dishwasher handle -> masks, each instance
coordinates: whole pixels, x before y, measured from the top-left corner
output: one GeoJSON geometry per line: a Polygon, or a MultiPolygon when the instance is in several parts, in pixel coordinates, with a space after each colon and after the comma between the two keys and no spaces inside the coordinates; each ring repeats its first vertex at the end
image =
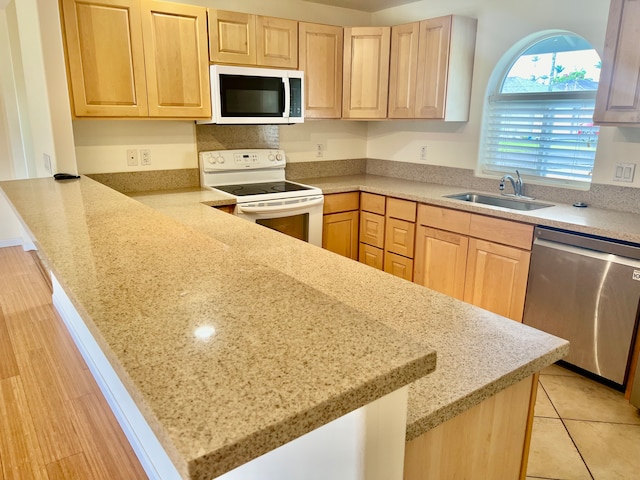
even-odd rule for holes
{"type": "MultiPolygon", "coordinates": [[[[542,227],[535,227],[535,234],[534,244],[543,242],[548,243],[555,243],[575,247],[579,249],[594,251],[640,261],[640,245],[627,242],[590,236],[588,235],[542,227]]],[[[635,264],[640,265],[640,263],[635,264]]]]}

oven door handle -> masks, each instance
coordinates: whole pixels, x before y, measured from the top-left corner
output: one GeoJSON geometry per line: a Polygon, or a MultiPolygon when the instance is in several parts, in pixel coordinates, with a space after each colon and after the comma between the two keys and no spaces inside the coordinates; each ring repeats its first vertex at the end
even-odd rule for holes
{"type": "Polygon", "coordinates": [[[313,200],[285,205],[263,206],[243,206],[239,204],[237,206],[238,213],[257,213],[284,212],[291,212],[299,210],[305,210],[311,207],[323,204],[324,198],[321,196],[313,200]]]}

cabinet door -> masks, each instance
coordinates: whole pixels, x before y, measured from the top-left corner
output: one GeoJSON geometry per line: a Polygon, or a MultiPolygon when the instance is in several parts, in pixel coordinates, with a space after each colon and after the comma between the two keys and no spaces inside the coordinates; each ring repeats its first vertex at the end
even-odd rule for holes
{"type": "Polygon", "coordinates": [[[227,63],[249,65],[255,65],[257,60],[256,48],[256,28],[254,15],[220,10],[209,9],[208,14],[209,20],[208,24],[209,32],[209,54],[211,63],[227,63]]]}
{"type": "Polygon", "coordinates": [[[206,118],[211,116],[206,8],[148,0],[143,2],[143,31],[149,110],[149,115],[153,117],[173,117],[206,118]]]}
{"type": "Polygon", "coordinates": [[[385,251],[392,252],[412,259],[414,255],[414,247],[415,225],[416,224],[395,218],[386,218],[385,235],[385,251]]]}
{"type": "Polygon", "coordinates": [[[387,105],[389,70],[390,40],[390,27],[350,27],[344,29],[344,41],[343,118],[361,119],[380,118],[387,118],[387,105]]]}
{"type": "Polygon", "coordinates": [[[377,269],[383,270],[384,263],[383,261],[384,257],[384,253],[382,249],[378,248],[362,243],[360,243],[359,257],[358,259],[360,262],[377,269]]]}
{"type": "Polygon", "coordinates": [[[408,258],[388,252],[384,252],[384,271],[412,282],[413,274],[413,261],[408,258]]]}
{"type": "Polygon", "coordinates": [[[418,21],[409,24],[393,26],[391,30],[391,43],[388,106],[388,118],[413,118],[415,114],[415,105],[419,39],[420,25],[418,21]]]}
{"type": "Polygon", "coordinates": [[[464,300],[465,276],[469,240],[466,236],[422,226],[418,226],[416,236],[416,246],[414,262],[414,281],[422,285],[460,300],[464,300]]]}
{"type": "Polygon", "coordinates": [[[352,259],[358,260],[358,227],[359,211],[353,211],[333,214],[324,215],[323,220],[323,236],[322,247],[333,252],[352,259]]]}
{"type": "Polygon", "coordinates": [[[62,0],[63,18],[73,105],[75,116],[147,116],[148,112],[140,7],[139,0],[110,0],[90,1],[62,0]]]}
{"type": "Polygon", "coordinates": [[[420,32],[417,76],[416,113],[416,118],[444,119],[445,105],[451,29],[452,16],[446,16],[420,21],[420,32]]]}
{"type": "Polygon", "coordinates": [[[342,106],[342,69],[343,47],[343,27],[306,23],[300,22],[299,27],[299,69],[305,71],[305,118],[340,118],[342,106]]]}
{"type": "Polygon", "coordinates": [[[256,42],[257,64],[263,66],[268,66],[282,68],[298,69],[298,21],[271,17],[256,16],[256,42]]]}
{"type": "Polygon", "coordinates": [[[477,306],[517,321],[522,321],[530,258],[530,252],[482,240],[471,238],[469,242],[469,255],[465,285],[464,300],[477,306]]]}
{"type": "Polygon", "coordinates": [[[637,45],[638,35],[638,26],[640,22],[640,2],[636,0],[612,0],[611,2],[602,63],[602,67],[594,114],[594,121],[598,123],[640,123],[640,50],[637,45]]]}
{"type": "Polygon", "coordinates": [[[384,248],[385,221],[385,217],[381,215],[375,214],[370,212],[362,211],[360,218],[360,241],[376,247],[379,248],[384,248]]]}

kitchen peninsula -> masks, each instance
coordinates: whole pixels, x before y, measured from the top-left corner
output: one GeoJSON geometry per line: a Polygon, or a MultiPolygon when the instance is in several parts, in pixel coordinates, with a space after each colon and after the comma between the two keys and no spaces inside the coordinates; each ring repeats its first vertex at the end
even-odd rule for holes
{"type": "Polygon", "coordinates": [[[161,202],[150,208],[85,177],[77,181],[54,182],[51,178],[2,182],[0,186],[32,236],[46,264],[61,285],[182,476],[193,478],[213,478],[411,383],[405,439],[414,440],[514,386],[528,382],[527,401],[531,391],[531,375],[567,354],[568,343],[559,339],[271,231],[203,205],[217,201],[213,193],[201,191],[156,196],[148,203],[161,202]],[[215,328],[209,343],[199,341],[192,333],[204,324],[215,328]],[[439,366],[434,369],[434,348],[439,366]]]}

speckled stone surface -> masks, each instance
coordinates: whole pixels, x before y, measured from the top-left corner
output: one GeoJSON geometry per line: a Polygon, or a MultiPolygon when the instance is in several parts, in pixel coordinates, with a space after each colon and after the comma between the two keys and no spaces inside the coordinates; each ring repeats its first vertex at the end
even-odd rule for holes
{"type": "MultiPolygon", "coordinates": [[[[407,441],[414,438],[563,357],[568,351],[568,343],[560,339],[364,265],[235,217],[212,216],[208,207],[179,200],[180,194],[172,195],[139,195],[136,199],[177,219],[191,227],[237,249],[257,264],[265,265],[291,276],[346,305],[373,317],[418,341],[426,342],[437,351],[438,364],[435,372],[410,385],[407,433],[407,441]]],[[[350,178],[354,183],[330,181],[313,183],[334,192],[357,190],[368,177],[350,178]]],[[[371,189],[376,193],[395,192],[391,187],[399,188],[398,180],[379,178],[371,189]]],[[[404,193],[426,199],[424,190],[404,193]]],[[[418,184],[414,188],[424,188],[426,184],[418,184]]]]}
{"type": "MultiPolygon", "coordinates": [[[[440,166],[374,159],[366,159],[366,174],[445,185],[458,186],[472,190],[479,190],[498,193],[498,180],[476,177],[473,170],[440,166]]],[[[592,184],[587,191],[525,183],[524,191],[525,195],[553,202],[572,204],[580,201],[597,208],[640,214],[640,204],[638,188],[612,185],[592,184]]],[[[309,175],[308,177],[320,177],[326,175],[309,175]]],[[[335,176],[345,174],[336,172],[335,176]]]]}
{"type": "Polygon", "coordinates": [[[148,191],[187,188],[196,187],[200,185],[199,174],[199,169],[195,168],[193,169],[161,170],[149,171],[107,173],[93,174],[86,175],[91,178],[121,193],[128,193],[148,191]]]}
{"type": "Polygon", "coordinates": [[[286,178],[293,180],[300,178],[321,177],[344,175],[356,175],[366,173],[367,159],[349,159],[347,160],[332,160],[316,162],[289,162],[286,166],[286,178]]]}
{"type": "Polygon", "coordinates": [[[495,191],[484,191],[472,188],[428,183],[366,174],[340,177],[303,178],[298,181],[320,187],[325,194],[359,190],[452,208],[533,224],[553,227],[632,242],[640,244],[640,214],[592,207],[578,208],[568,204],[545,202],[544,197],[538,200],[543,203],[548,203],[554,206],[532,211],[520,211],[450,199],[443,196],[473,191],[498,196],[495,191]]]}
{"type": "MultiPolygon", "coordinates": [[[[199,227],[198,221],[206,222],[206,229],[224,229],[231,220],[241,246],[244,228],[258,240],[264,229],[193,200],[217,200],[209,192],[187,191],[148,198],[168,200],[167,208],[189,218],[178,221],[83,176],[80,180],[56,182],[51,178],[0,182],[1,187],[31,233],[47,265],[56,276],[181,474],[194,479],[211,479],[433,371],[436,355],[430,346],[391,327],[383,312],[368,314],[265,262],[258,262],[242,248],[221,241],[199,227]],[[196,335],[198,327],[213,327],[214,335],[203,340],[196,335]]],[[[300,242],[300,246],[315,252],[322,250],[300,242]]],[[[299,268],[315,268],[306,259],[299,268]]]]}

